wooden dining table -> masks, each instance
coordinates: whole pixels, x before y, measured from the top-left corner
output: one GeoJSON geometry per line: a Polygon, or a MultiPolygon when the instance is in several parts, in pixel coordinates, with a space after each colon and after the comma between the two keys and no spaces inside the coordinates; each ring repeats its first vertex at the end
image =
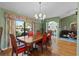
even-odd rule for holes
{"type": "Polygon", "coordinates": [[[42,39],[42,35],[38,36],[40,37],[34,36],[29,36],[31,37],[25,36],[17,37],[18,40],[27,44],[30,44],[41,40],[42,39]]]}
{"type": "MultiPolygon", "coordinates": [[[[42,35],[38,36],[38,38],[35,34],[34,36],[29,36],[31,37],[25,36],[17,37],[18,40],[24,43],[25,43],[26,46],[31,46],[31,47],[34,51],[36,48],[36,42],[38,42],[42,40],[42,35]],[[33,44],[35,44],[35,48],[34,49],[33,44]]],[[[30,51],[30,48],[28,48],[28,52],[30,51]]],[[[27,50],[27,47],[26,48],[27,50]]],[[[28,54],[29,54],[30,53],[28,53],[28,54]]]]}

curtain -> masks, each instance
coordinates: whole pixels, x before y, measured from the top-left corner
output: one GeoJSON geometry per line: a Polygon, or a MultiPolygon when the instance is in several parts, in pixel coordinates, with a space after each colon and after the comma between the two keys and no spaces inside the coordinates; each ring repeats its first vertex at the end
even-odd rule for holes
{"type": "Polygon", "coordinates": [[[14,34],[12,35],[16,36],[16,19],[23,20],[25,21],[27,17],[23,16],[19,16],[9,12],[6,12],[5,14],[6,24],[7,29],[6,27],[7,30],[8,38],[7,42],[8,40],[8,47],[11,47],[11,43],[9,34],[14,34]]]}
{"type": "Polygon", "coordinates": [[[5,13],[6,25],[6,29],[7,35],[6,33],[7,40],[6,41],[8,45],[8,47],[11,47],[11,44],[9,34],[14,34],[15,36],[15,22],[13,14],[5,13]]]}

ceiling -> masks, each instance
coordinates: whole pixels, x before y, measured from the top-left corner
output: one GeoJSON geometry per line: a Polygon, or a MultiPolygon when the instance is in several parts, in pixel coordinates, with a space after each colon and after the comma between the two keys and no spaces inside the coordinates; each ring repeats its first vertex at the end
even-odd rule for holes
{"type": "MultiPolygon", "coordinates": [[[[43,2],[42,5],[42,12],[45,13],[46,13],[47,17],[47,18],[54,17],[58,17],[56,16],[63,17],[63,15],[65,15],[73,10],[77,8],[77,2],[43,2]]],[[[35,13],[39,13],[39,3],[37,2],[0,2],[0,7],[10,10],[11,10],[20,14],[31,17],[35,17],[34,16],[35,13]]]]}

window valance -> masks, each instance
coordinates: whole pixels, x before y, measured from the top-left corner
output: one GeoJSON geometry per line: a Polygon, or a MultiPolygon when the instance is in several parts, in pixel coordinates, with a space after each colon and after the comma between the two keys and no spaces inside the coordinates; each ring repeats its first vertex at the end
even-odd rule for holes
{"type": "Polygon", "coordinates": [[[9,18],[9,20],[15,20],[17,18],[21,20],[25,20],[29,18],[30,17],[25,16],[17,15],[13,13],[9,12],[5,12],[4,15],[5,13],[5,17],[9,18]]]}

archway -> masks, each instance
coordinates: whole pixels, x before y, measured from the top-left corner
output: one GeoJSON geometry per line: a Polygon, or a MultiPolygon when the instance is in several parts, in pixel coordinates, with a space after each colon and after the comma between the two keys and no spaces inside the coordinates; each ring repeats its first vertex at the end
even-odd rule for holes
{"type": "Polygon", "coordinates": [[[49,21],[51,22],[47,22],[46,25],[46,32],[50,30],[52,31],[51,44],[52,42],[51,47],[53,49],[53,53],[54,51],[55,53],[59,50],[56,49],[58,49],[57,42],[58,32],[58,28],[59,24],[58,23],[54,21],[49,21]]]}
{"type": "Polygon", "coordinates": [[[46,27],[46,33],[49,29],[50,30],[52,31],[52,35],[56,37],[58,37],[58,30],[57,32],[58,28],[58,23],[54,21],[49,21],[51,22],[47,22],[46,27]]]}

